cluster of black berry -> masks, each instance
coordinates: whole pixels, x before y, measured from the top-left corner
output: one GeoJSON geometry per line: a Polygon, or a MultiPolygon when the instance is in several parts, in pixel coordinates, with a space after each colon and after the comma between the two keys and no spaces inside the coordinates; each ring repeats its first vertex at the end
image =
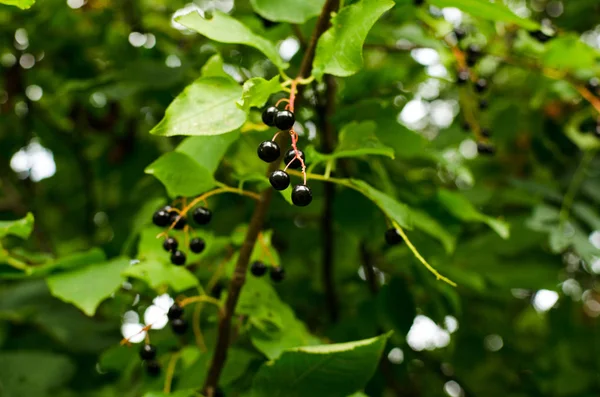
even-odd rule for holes
{"type": "Polygon", "coordinates": [[[403,242],[404,241],[402,237],[396,228],[391,228],[385,231],[385,240],[388,245],[397,245],[403,242]]]}
{"type": "MultiPolygon", "coordinates": [[[[253,275],[257,277],[261,277],[265,275],[267,271],[268,266],[264,262],[260,261],[254,261],[251,265],[250,270],[253,275]]],[[[270,266],[270,278],[276,282],[282,282],[285,276],[285,270],[281,267],[270,266]]]]}
{"type": "MultiPolygon", "coordinates": [[[[153,222],[156,226],[163,227],[173,225],[173,229],[180,230],[185,229],[187,224],[187,220],[185,216],[180,215],[180,212],[169,206],[166,206],[155,212],[153,216],[153,222]]],[[[173,236],[167,236],[163,243],[164,250],[171,253],[170,261],[175,265],[180,266],[185,265],[186,259],[186,254],[182,251],[178,249],[179,245],[178,241],[173,236]]],[[[209,223],[213,213],[208,209],[204,207],[197,207],[192,214],[193,220],[199,225],[205,225],[209,223]]],[[[189,249],[194,253],[198,254],[204,251],[206,244],[202,238],[194,237],[189,241],[189,249]]]]}
{"type": "Polygon", "coordinates": [[[154,377],[159,375],[161,370],[160,363],[156,359],[157,352],[156,347],[146,342],[142,347],[140,351],[140,356],[143,361],[145,370],[150,376],[154,377]]]}
{"type": "Polygon", "coordinates": [[[182,317],[184,313],[184,308],[177,303],[174,303],[169,309],[167,315],[172,330],[175,334],[180,335],[185,334],[188,328],[188,324],[186,320],[182,317]]]}
{"type": "MultiPolygon", "coordinates": [[[[295,122],[295,114],[289,110],[279,110],[277,107],[273,106],[268,108],[263,112],[262,117],[263,122],[268,126],[275,126],[281,131],[290,131],[293,143],[293,147],[288,150],[284,156],[284,162],[286,165],[284,170],[276,170],[270,175],[269,180],[274,189],[281,191],[287,189],[290,184],[290,178],[287,172],[287,168],[296,169],[302,169],[303,173],[305,172],[305,156],[303,151],[299,150],[295,147],[295,139],[296,134],[292,128],[295,122]]],[[[265,141],[260,144],[257,150],[258,157],[266,162],[270,163],[276,161],[280,158],[281,152],[279,145],[274,140],[265,141]]],[[[310,204],[312,200],[312,192],[309,186],[303,184],[294,186],[291,194],[292,202],[297,206],[306,206],[310,204]]]]}

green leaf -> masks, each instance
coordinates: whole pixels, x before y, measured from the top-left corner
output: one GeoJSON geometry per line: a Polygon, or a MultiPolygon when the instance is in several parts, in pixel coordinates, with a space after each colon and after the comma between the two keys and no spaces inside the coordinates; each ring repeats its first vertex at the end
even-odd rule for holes
{"type": "Polygon", "coordinates": [[[28,213],[25,217],[18,220],[12,221],[0,221],[0,238],[10,235],[16,236],[23,239],[27,239],[33,230],[34,222],[34,217],[32,213],[28,213]]]}
{"type": "Polygon", "coordinates": [[[441,8],[446,7],[456,7],[467,13],[479,18],[516,24],[528,30],[534,30],[539,29],[539,24],[531,20],[519,16],[515,14],[508,8],[501,3],[497,1],[493,3],[488,0],[427,0],[430,4],[441,8]]]}
{"type": "Polygon", "coordinates": [[[246,120],[246,113],[236,106],[236,100],[240,98],[243,89],[231,79],[223,77],[201,77],[185,88],[183,92],[176,97],[167,109],[164,118],[149,133],[156,135],[165,136],[186,135],[190,136],[223,134],[239,128],[246,120]]]}
{"type": "Polygon", "coordinates": [[[47,278],[47,283],[52,294],[58,298],[66,302],[71,303],[82,310],[86,314],[90,316],[94,315],[99,304],[118,289],[123,281],[121,274],[122,270],[129,264],[129,260],[125,258],[118,258],[108,262],[54,275],[47,278]]]}
{"type": "Polygon", "coordinates": [[[190,390],[180,390],[173,392],[169,393],[165,393],[156,391],[151,391],[146,393],[143,397],[193,397],[197,396],[196,390],[192,389],[188,389],[190,390]]]}
{"type": "Polygon", "coordinates": [[[201,70],[201,77],[221,77],[232,80],[232,77],[225,72],[224,67],[224,63],[221,55],[217,53],[210,57],[202,67],[201,70]]]}
{"type": "Polygon", "coordinates": [[[237,101],[238,106],[245,111],[249,111],[251,107],[263,107],[271,95],[276,93],[282,91],[282,86],[279,80],[279,76],[275,76],[270,80],[266,80],[263,78],[257,77],[249,79],[244,83],[243,88],[242,98],[237,101]]]}
{"type": "Polygon", "coordinates": [[[394,6],[394,2],[390,0],[363,0],[344,8],[331,20],[332,27],[325,32],[319,40],[313,65],[313,76],[320,80],[324,74],[330,74],[342,77],[351,75],[359,71],[363,66],[362,47],[369,31],[382,14],[394,6]]]}
{"type": "Polygon", "coordinates": [[[252,6],[257,13],[266,19],[273,21],[284,22],[299,24],[303,24],[308,20],[319,15],[325,1],[323,0],[288,0],[284,1],[276,0],[251,0],[252,6]]]}
{"type": "Polygon", "coordinates": [[[11,397],[47,397],[57,395],[53,391],[68,382],[75,372],[75,367],[68,357],[52,353],[39,351],[4,351],[0,356],[0,391],[2,396],[11,397]]]}
{"type": "Polygon", "coordinates": [[[425,212],[411,207],[410,211],[410,215],[414,225],[418,229],[438,239],[442,244],[447,253],[453,252],[456,247],[457,236],[449,231],[435,219],[425,212]]]}
{"type": "Polygon", "coordinates": [[[154,175],[165,187],[170,197],[175,197],[179,196],[190,197],[202,193],[212,188],[215,184],[212,174],[209,170],[199,164],[187,155],[176,151],[167,153],[163,155],[145,169],[145,173],[154,175]]]}
{"type": "Polygon", "coordinates": [[[463,196],[457,193],[441,189],[438,192],[438,199],[440,202],[452,215],[461,220],[469,222],[481,222],[485,223],[504,239],[509,238],[510,234],[509,225],[505,222],[483,214],[476,210],[472,204],[463,196]]]}
{"type": "Polygon", "coordinates": [[[389,218],[397,222],[402,227],[408,229],[412,229],[413,221],[409,207],[397,201],[393,198],[383,193],[361,180],[351,179],[350,183],[352,187],[360,192],[375,203],[389,218]]]}
{"type": "Polygon", "coordinates": [[[194,137],[187,138],[174,150],[187,155],[197,163],[205,168],[212,173],[216,171],[222,159],[230,145],[240,137],[240,133],[236,130],[225,134],[194,137]]]}
{"type": "MultiPolygon", "coordinates": [[[[122,273],[122,276],[127,277],[127,276],[140,279],[144,281],[151,287],[156,290],[168,285],[172,288],[174,292],[180,292],[198,286],[200,281],[185,267],[173,266],[172,264],[150,259],[126,268],[122,273]]],[[[165,252],[165,257],[169,256],[165,252]]],[[[158,240],[155,243],[160,244],[158,240]]]]}
{"type": "Polygon", "coordinates": [[[281,69],[285,69],[288,65],[281,58],[274,44],[261,36],[256,34],[246,26],[234,18],[222,12],[215,10],[211,19],[205,19],[198,12],[193,12],[176,18],[177,22],[213,40],[224,43],[241,44],[252,47],[260,51],[276,66],[281,69]]]}
{"type": "Polygon", "coordinates": [[[573,115],[565,126],[565,132],[568,138],[580,148],[585,151],[588,150],[596,150],[600,149],[600,140],[594,134],[589,131],[584,131],[586,128],[581,126],[594,115],[592,113],[591,108],[585,109],[573,115]]]}
{"type": "Polygon", "coordinates": [[[21,9],[29,9],[35,2],[35,0],[0,0],[0,4],[10,5],[15,6],[21,9]]]}
{"type": "Polygon", "coordinates": [[[391,332],[380,337],[347,343],[302,347],[285,350],[279,358],[273,361],[263,364],[254,378],[251,397],[276,397],[280,396],[291,397],[345,397],[362,389],[373,375],[378,365],[382,353],[391,332]]]}
{"type": "Polygon", "coordinates": [[[577,69],[585,69],[594,67],[600,54],[599,52],[581,41],[580,36],[573,34],[568,34],[554,39],[547,44],[547,51],[542,57],[542,61],[545,66],[551,68],[572,70],[577,69]]]}
{"type": "Polygon", "coordinates": [[[100,248],[93,248],[88,251],[73,253],[57,259],[41,266],[33,267],[31,272],[31,276],[35,276],[37,277],[44,276],[59,270],[68,270],[76,268],[80,268],[88,265],[95,264],[106,261],[106,255],[100,248]]]}

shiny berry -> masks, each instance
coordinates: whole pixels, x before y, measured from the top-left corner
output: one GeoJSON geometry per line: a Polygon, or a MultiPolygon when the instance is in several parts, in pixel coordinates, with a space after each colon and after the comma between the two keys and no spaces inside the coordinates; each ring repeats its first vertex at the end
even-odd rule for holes
{"type": "Polygon", "coordinates": [[[160,374],[161,370],[161,366],[160,365],[157,361],[154,360],[144,361],[144,366],[147,374],[152,377],[156,377],[160,374]]]}
{"type": "Polygon", "coordinates": [[[459,28],[455,28],[453,32],[457,40],[458,41],[459,41],[465,38],[467,34],[466,30],[462,28],[458,27],[459,28]]]}
{"type": "Polygon", "coordinates": [[[141,349],[139,354],[142,360],[154,360],[156,356],[156,349],[153,345],[149,344],[144,344],[141,349]]]}
{"type": "Polygon", "coordinates": [[[535,30],[537,31],[533,31],[529,32],[530,36],[532,37],[541,43],[545,43],[551,39],[552,39],[552,36],[549,35],[540,30],[535,30]]]}
{"type": "Polygon", "coordinates": [[[168,226],[170,222],[170,216],[169,212],[165,209],[164,208],[155,212],[152,219],[153,223],[157,226],[162,227],[168,226]]]}
{"type": "Polygon", "coordinates": [[[461,128],[466,132],[470,132],[471,128],[469,123],[465,121],[465,122],[462,123],[461,128]]]}
{"type": "Polygon", "coordinates": [[[308,186],[304,185],[297,185],[293,188],[291,196],[294,205],[303,207],[309,205],[312,200],[312,194],[311,190],[308,186]]]}
{"type": "Polygon", "coordinates": [[[169,320],[174,320],[182,317],[184,310],[179,304],[175,303],[169,308],[167,315],[167,316],[169,320]]]}
{"type": "Polygon", "coordinates": [[[199,254],[200,253],[205,249],[206,245],[205,241],[203,239],[199,238],[193,238],[190,242],[190,250],[195,253],[199,254]]]}
{"type": "Polygon", "coordinates": [[[470,76],[469,72],[467,70],[463,70],[458,73],[457,82],[458,85],[462,85],[466,84],[469,80],[470,76]]]}
{"type": "Polygon", "coordinates": [[[169,224],[176,222],[173,228],[177,230],[183,230],[187,223],[186,217],[180,216],[177,212],[173,211],[170,214],[170,220],[169,224]]]}
{"type": "Polygon", "coordinates": [[[176,239],[172,237],[167,237],[163,243],[163,249],[164,247],[165,251],[170,252],[176,250],[178,246],[178,243],[176,239]]]}
{"type": "Polygon", "coordinates": [[[174,333],[180,335],[181,335],[185,334],[188,328],[188,324],[186,320],[181,318],[179,318],[171,321],[170,320],[171,327],[174,333]]]}
{"type": "Polygon", "coordinates": [[[385,240],[387,244],[391,245],[395,245],[399,244],[403,242],[403,239],[396,228],[391,228],[385,231],[385,240]]]}
{"type": "Polygon", "coordinates": [[[276,142],[272,141],[263,141],[259,146],[257,150],[258,157],[262,160],[268,163],[275,161],[279,158],[280,154],[280,150],[279,146],[276,142]]]}
{"type": "Polygon", "coordinates": [[[285,171],[281,170],[276,170],[270,175],[269,180],[273,188],[280,191],[285,190],[290,184],[290,177],[285,171]]]}
{"type": "Polygon", "coordinates": [[[271,127],[275,125],[274,121],[275,117],[279,111],[276,107],[272,106],[271,106],[264,111],[262,115],[262,120],[264,124],[271,127]]]}
{"type": "Polygon", "coordinates": [[[293,126],[295,122],[295,114],[288,110],[282,110],[277,113],[274,119],[275,126],[280,130],[285,131],[290,130],[293,126]]]}
{"type": "Polygon", "coordinates": [[[480,143],[477,143],[477,150],[479,154],[484,155],[494,155],[496,151],[495,147],[493,145],[486,143],[482,142],[478,142],[480,143]]]}
{"type": "Polygon", "coordinates": [[[283,268],[281,267],[271,267],[270,272],[270,277],[273,281],[278,282],[282,282],[285,277],[285,272],[283,268]]]}
{"type": "Polygon", "coordinates": [[[486,79],[481,78],[477,80],[477,81],[475,84],[475,89],[478,93],[482,93],[486,91],[488,84],[486,79]]]}
{"type": "Polygon", "coordinates": [[[181,266],[185,264],[186,260],[186,254],[181,251],[177,250],[172,253],[172,254],[170,258],[172,264],[179,266],[181,266]]]}
{"type": "Polygon", "coordinates": [[[196,223],[200,225],[204,225],[209,223],[212,217],[212,213],[208,208],[202,207],[197,207],[194,211],[192,215],[193,218],[196,223]]]}
{"type": "MultiPolygon", "coordinates": [[[[294,149],[289,149],[286,153],[284,157],[284,163],[286,166],[289,164],[288,168],[293,169],[299,169],[302,167],[302,163],[299,159],[295,157],[295,153],[294,149]]],[[[299,155],[302,159],[302,160],[306,165],[305,155],[303,151],[302,150],[298,150],[299,155]]]]}
{"type": "Polygon", "coordinates": [[[267,271],[267,267],[263,262],[259,261],[254,261],[251,265],[250,271],[254,276],[259,277],[263,276],[266,272],[267,271]]]}

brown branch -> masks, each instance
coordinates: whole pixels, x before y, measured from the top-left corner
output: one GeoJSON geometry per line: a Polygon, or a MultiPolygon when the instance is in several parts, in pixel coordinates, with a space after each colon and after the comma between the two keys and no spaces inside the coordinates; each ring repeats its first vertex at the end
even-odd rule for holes
{"type": "MultiPolygon", "coordinates": [[[[225,305],[225,312],[219,321],[217,342],[206,380],[203,387],[203,393],[209,397],[212,397],[217,386],[221,373],[226,361],[230,342],[232,317],[242,288],[244,284],[248,265],[253,248],[264,223],[274,190],[269,188],[262,193],[260,199],[256,205],[242,246],[239,255],[231,282],[229,286],[227,299],[225,305]]],[[[330,13],[337,7],[337,0],[327,0],[322,10],[309,45],[304,55],[298,75],[299,78],[307,78],[311,71],[317,42],[320,36],[324,33],[328,26],[330,13]]],[[[279,161],[275,161],[269,167],[268,173],[275,171],[279,165],[279,161]]]]}

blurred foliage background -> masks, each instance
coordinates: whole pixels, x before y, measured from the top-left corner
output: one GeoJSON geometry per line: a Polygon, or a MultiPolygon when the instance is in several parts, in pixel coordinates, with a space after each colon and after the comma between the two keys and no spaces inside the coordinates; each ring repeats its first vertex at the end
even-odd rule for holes
{"type": "MultiPolygon", "coordinates": [[[[261,238],[288,272],[285,282],[276,285],[250,278],[245,290],[264,293],[264,299],[243,295],[238,310],[241,336],[233,345],[221,384],[226,395],[269,395],[252,390],[253,379],[261,365],[282,349],[305,344],[344,342],[369,338],[393,329],[375,373],[363,390],[366,396],[596,396],[600,394],[600,294],[596,274],[600,272],[600,161],[595,155],[600,145],[598,81],[600,74],[600,5],[597,0],[507,0],[490,3],[486,0],[427,0],[420,7],[408,0],[399,0],[371,29],[363,48],[364,68],[347,78],[335,78],[335,112],[323,117],[324,83],[309,85],[296,112],[309,162],[318,160],[325,121],[347,136],[368,135],[394,152],[394,158],[357,154],[338,162],[333,175],[361,180],[410,207],[415,226],[408,234],[420,253],[438,270],[459,285],[455,288],[439,281],[418,262],[406,245],[388,247],[383,240],[387,219],[370,200],[354,190],[337,186],[331,212],[332,240],[323,235],[324,185],[311,180],[315,200],[306,210],[291,206],[276,194],[261,238]],[[333,243],[334,290],[327,291],[323,269],[324,240],[333,243]],[[479,95],[470,83],[456,84],[467,62],[473,79],[485,78],[488,90],[479,95]],[[280,324],[267,324],[265,307],[279,315],[280,324]],[[496,155],[477,154],[482,142],[494,146],[496,155]],[[267,339],[258,334],[272,326],[281,328],[267,339]],[[478,59],[468,60],[476,45],[481,50],[478,59]],[[459,28],[467,35],[458,43],[454,29],[459,28]]],[[[226,195],[209,199],[214,221],[201,232],[210,248],[200,256],[193,256],[187,269],[174,270],[154,236],[160,231],[150,223],[153,211],[168,202],[164,186],[144,169],[161,155],[173,151],[185,138],[149,135],[173,99],[200,75],[227,74],[241,84],[251,77],[272,78],[279,70],[254,48],[208,40],[174,21],[174,17],[194,10],[226,12],[275,45],[294,76],[316,22],[316,14],[287,24],[257,12],[270,1],[199,0],[192,3],[176,0],[39,0],[26,10],[0,3],[0,219],[8,221],[34,214],[36,224],[29,239],[10,223],[0,225],[0,395],[8,397],[127,396],[161,396],[166,376],[153,379],[143,373],[137,349],[119,346],[120,340],[176,295],[208,287],[214,271],[222,271],[209,287],[215,298],[226,287],[254,205],[248,198],[226,195]],[[129,259],[140,260],[142,268],[129,265],[129,259]]],[[[164,370],[177,353],[173,390],[196,390],[203,384],[216,333],[216,312],[208,307],[199,315],[205,346],[198,344],[198,332],[177,339],[167,328],[150,332],[164,370]]],[[[273,135],[258,124],[260,113],[252,109],[242,129],[229,134],[215,178],[225,184],[256,190],[264,186],[265,165],[256,156],[256,145],[273,135]]],[[[287,7],[302,7],[303,0],[289,0],[287,7]]],[[[320,8],[323,1],[306,1],[320,8]]],[[[323,163],[313,170],[323,174],[323,163]]]]}

